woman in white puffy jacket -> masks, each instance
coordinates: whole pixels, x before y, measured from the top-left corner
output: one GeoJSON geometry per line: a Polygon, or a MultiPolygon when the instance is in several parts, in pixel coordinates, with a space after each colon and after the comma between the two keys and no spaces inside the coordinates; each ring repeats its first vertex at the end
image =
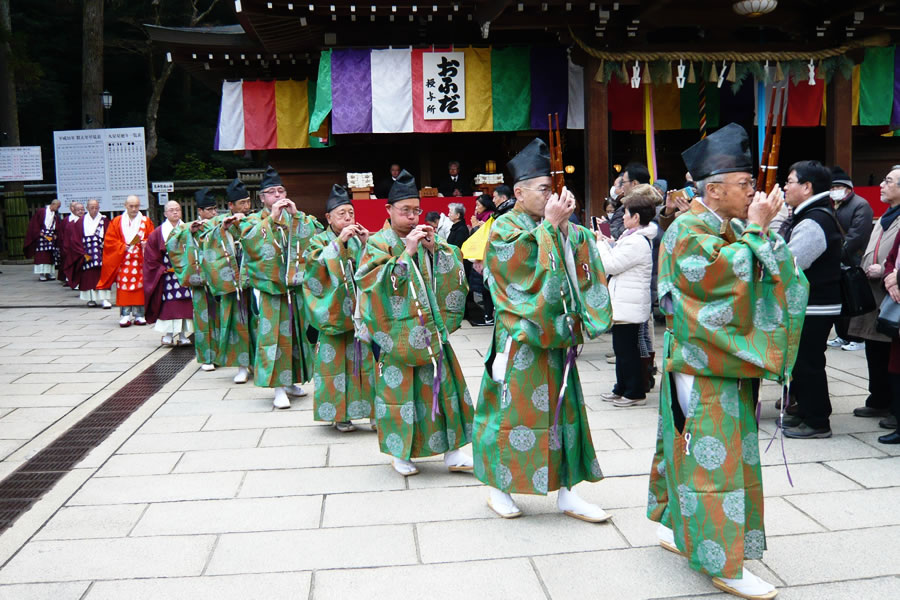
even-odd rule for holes
{"type": "Polygon", "coordinates": [[[616,358],[616,383],[611,393],[601,394],[603,399],[621,407],[642,405],[646,403],[645,382],[639,346],[639,329],[651,316],[652,243],[657,233],[657,226],[653,221],[658,195],[649,184],[635,186],[624,198],[625,213],[624,222],[626,230],[613,245],[612,240],[598,233],[597,246],[609,283],[613,314],[613,348],[616,358]]]}

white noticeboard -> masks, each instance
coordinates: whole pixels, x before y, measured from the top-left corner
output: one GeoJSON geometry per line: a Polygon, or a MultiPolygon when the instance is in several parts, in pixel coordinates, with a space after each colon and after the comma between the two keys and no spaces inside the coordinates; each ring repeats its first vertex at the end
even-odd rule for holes
{"type": "Polygon", "coordinates": [[[123,211],[126,197],[133,194],[140,198],[142,210],[148,208],[148,199],[144,127],[131,128],[55,131],[54,138],[57,190],[62,212],[69,212],[69,205],[75,201],[84,203],[93,198],[100,200],[100,211],[123,211]]]}
{"type": "Polygon", "coordinates": [[[39,181],[43,179],[41,156],[41,146],[18,146],[16,147],[0,147],[0,181],[39,181]]]}
{"type": "Polygon", "coordinates": [[[423,62],[422,94],[423,98],[423,115],[425,120],[452,119],[465,119],[466,114],[465,67],[465,54],[461,52],[426,52],[422,54],[423,62]]]}

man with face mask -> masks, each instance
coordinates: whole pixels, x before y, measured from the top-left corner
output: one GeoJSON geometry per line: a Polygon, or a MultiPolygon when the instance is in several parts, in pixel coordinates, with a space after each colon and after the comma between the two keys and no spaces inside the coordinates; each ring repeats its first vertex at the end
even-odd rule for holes
{"type": "MultiPolygon", "coordinates": [[[[835,166],[831,168],[832,182],[830,196],[834,204],[837,219],[844,233],[842,260],[844,264],[859,266],[860,262],[874,226],[873,219],[873,210],[867,201],[854,193],[852,180],[841,167],[835,166]]],[[[828,342],[828,346],[841,348],[848,351],[865,350],[865,342],[860,338],[851,337],[848,332],[850,318],[838,318],[835,324],[836,337],[828,342]]]]}
{"type": "Polygon", "coordinates": [[[370,425],[374,426],[373,402],[374,367],[369,336],[365,333],[361,317],[356,310],[358,300],[354,274],[369,235],[368,230],[355,221],[354,207],[345,188],[335,184],[326,203],[327,229],[312,238],[305,253],[304,303],[310,322],[318,331],[314,362],[314,420],[333,423],[338,432],[349,432],[355,429],[351,419],[370,418],[370,425]]]}

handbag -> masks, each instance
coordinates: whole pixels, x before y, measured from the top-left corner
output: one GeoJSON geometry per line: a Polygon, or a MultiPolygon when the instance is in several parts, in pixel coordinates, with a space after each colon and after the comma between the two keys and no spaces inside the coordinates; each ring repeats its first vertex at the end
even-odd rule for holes
{"type": "MultiPolygon", "coordinates": [[[[876,303],[867,277],[861,266],[844,264],[842,260],[840,267],[840,284],[842,308],[840,315],[844,317],[854,317],[868,313],[876,309],[876,303]]],[[[825,212],[831,216],[842,238],[846,235],[832,210],[827,210],[822,207],[815,207],[808,212],[818,211],[825,212]]]]}
{"type": "Polygon", "coordinates": [[[893,300],[888,294],[881,303],[876,321],[876,330],[882,334],[892,338],[896,338],[900,329],[900,304],[893,300]]]}

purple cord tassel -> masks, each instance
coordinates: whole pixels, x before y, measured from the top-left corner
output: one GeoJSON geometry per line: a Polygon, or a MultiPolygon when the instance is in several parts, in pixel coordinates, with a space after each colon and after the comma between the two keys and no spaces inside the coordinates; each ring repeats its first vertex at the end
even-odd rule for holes
{"type": "MultiPolygon", "coordinates": [[[[558,424],[560,415],[560,411],[564,398],[566,387],[566,383],[565,379],[562,383],[558,397],[553,427],[554,432],[558,432],[558,424]]],[[[568,349],[566,359],[564,366],[564,373],[568,370],[574,369],[577,356],[577,351],[576,346],[573,346],[568,349]]]]}
{"type": "Polygon", "coordinates": [[[441,349],[439,353],[439,358],[435,372],[435,375],[433,383],[433,394],[432,417],[433,423],[436,419],[436,417],[440,412],[439,402],[438,400],[442,376],[442,372],[443,350],[441,349]]]}
{"type": "Polygon", "coordinates": [[[793,488],[794,486],[790,473],[786,456],[786,452],[784,446],[784,435],[783,422],[784,414],[788,401],[788,388],[785,384],[783,388],[781,407],[779,417],[776,422],[776,430],[769,442],[766,448],[766,453],[768,451],[780,431],[781,433],[781,450],[788,481],[793,488]]]}

